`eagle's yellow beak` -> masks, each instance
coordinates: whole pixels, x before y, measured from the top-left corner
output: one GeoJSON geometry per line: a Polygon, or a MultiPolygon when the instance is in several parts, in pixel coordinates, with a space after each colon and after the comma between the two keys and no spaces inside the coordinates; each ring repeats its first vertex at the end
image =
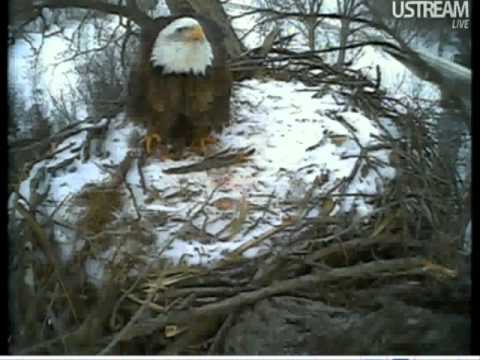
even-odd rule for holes
{"type": "Polygon", "coordinates": [[[205,35],[201,26],[195,26],[194,28],[186,33],[186,39],[190,41],[202,41],[205,39],[205,35]]]}

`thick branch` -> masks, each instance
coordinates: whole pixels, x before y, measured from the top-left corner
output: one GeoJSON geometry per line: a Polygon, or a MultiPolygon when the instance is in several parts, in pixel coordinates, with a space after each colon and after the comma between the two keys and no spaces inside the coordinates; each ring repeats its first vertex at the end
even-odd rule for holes
{"type": "Polygon", "coordinates": [[[137,6],[133,6],[131,1],[129,1],[127,6],[116,5],[96,0],[43,0],[34,5],[37,10],[39,10],[46,8],[52,9],[71,8],[78,8],[88,10],[93,10],[109,14],[121,16],[131,20],[138,24],[139,26],[143,26],[151,20],[151,18],[140,10],[137,6]]]}

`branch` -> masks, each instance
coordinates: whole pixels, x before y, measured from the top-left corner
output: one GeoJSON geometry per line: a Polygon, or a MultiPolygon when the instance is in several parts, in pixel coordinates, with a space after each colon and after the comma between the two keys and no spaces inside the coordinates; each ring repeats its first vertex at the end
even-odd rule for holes
{"type": "Polygon", "coordinates": [[[129,328],[128,331],[123,331],[115,336],[116,340],[119,336],[124,341],[128,341],[139,336],[145,336],[169,324],[174,324],[179,327],[197,322],[201,319],[206,319],[212,316],[226,315],[241,307],[253,304],[265,298],[288,293],[296,290],[317,287],[325,282],[340,281],[347,279],[353,279],[376,278],[384,276],[401,276],[406,274],[430,276],[442,275],[445,270],[421,258],[414,257],[365,263],[352,266],[333,269],[329,271],[321,271],[287,280],[277,282],[269,286],[256,290],[242,293],[218,302],[187,310],[162,314],[151,320],[146,320],[142,323],[129,328]]]}
{"type": "Polygon", "coordinates": [[[399,48],[393,44],[385,41],[367,41],[365,42],[361,42],[355,43],[345,46],[331,47],[319,50],[312,51],[308,51],[297,53],[283,49],[274,49],[271,51],[278,53],[288,54],[292,58],[307,58],[310,56],[319,54],[324,53],[351,49],[368,46],[377,46],[395,50],[399,52],[399,48]]]}
{"type": "Polygon", "coordinates": [[[193,164],[170,168],[164,170],[164,174],[183,174],[193,172],[197,172],[204,171],[212,169],[230,166],[236,164],[242,163],[248,160],[251,155],[256,151],[252,148],[244,148],[237,151],[229,149],[224,150],[208,157],[199,162],[193,164]]]}
{"type": "Polygon", "coordinates": [[[117,5],[99,1],[97,0],[43,0],[35,4],[35,9],[41,12],[42,9],[47,8],[52,9],[73,8],[71,7],[89,10],[93,10],[105,13],[124,17],[133,21],[142,27],[153,20],[148,15],[144,13],[134,4],[132,6],[132,1],[128,1],[126,6],[117,5]]]}
{"type": "Polygon", "coordinates": [[[281,18],[297,18],[302,21],[304,21],[307,19],[327,19],[348,20],[352,22],[367,24],[377,28],[377,24],[371,20],[354,16],[348,16],[339,14],[331,13],[311,13],[295,12],[279,11],[271,9],[265,8],[253,8],[253,10],[232,17],[233,19],[237,19],[241,17],[264,13],[268,15],[275,15],[277,20],[281,18]]]}

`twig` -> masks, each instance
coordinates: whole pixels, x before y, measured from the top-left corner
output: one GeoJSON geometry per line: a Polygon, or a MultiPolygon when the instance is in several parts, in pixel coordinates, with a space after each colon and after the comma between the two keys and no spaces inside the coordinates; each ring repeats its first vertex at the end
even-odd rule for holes
{"type": "Polygon", "coordinates": [[[258,245],[271,237],[276,234],[293,225],[293,222],[287,220],[287,222],[267,231],[262,235],[247,242],[243,244],[233,251],[228,255],[230,257],[239,256],[247,250],[258,245]]]}
{"type": "Polygon", "coordinates": [[[139,209],[137,201],[135,195],[131,186],[125,178],[124,182],[125,186],[127,189],[131,197],[134,208],[136,212],[137,218],[136,217],[135,221],[140,221],[142,217],[140,212],[139,209]]]}
{"type": "Polygon", "coordinates": [[[62,288],[69,304],[73,315],[76,321],[78,321],[78,316],[70,295],[65,285],[61,271],[61,265],[57,258],[54,250],[41,226],[37,222],[32,214],[27,210],[18,202],[16,208],[25,219],[31,228],[40,244],[43,248],[50,262],[54,266],[54,270],[57,280],[62,288]]]}
{"type": "Polygon", "coordinates": [[[229,151],[226,154],[225,151],[215,154],[199,162],[189,165],[172,168],[165,169],[163,173],[170,174],[184,174],[194,172],[206,171],[207,170],[229,166],[247,161],[249,156],[253,155],[256,149],[241,149],[236,152],[229,151]]]}
{"type": "Polygon", "coordinates": [[[145,268],[137,277],[133,284],[126,290],[114,305],[112,313],[110,317],[110,324],[111,328],[115,329],[116,327],[115,322],[116,314],[120,306],[123,302],[136,288],[140,283],[146,276],[151,269],[153,265],[153,262],[150,262],[145,268]]]}
{"type": "MultiPolygon", "coordinates": [[[[152,302],[151,302],[147,304],[149,308],[157,312],[164,313],[167,309],[164,307],[156,304],[152,302]]],[[[147,301],[139,299],[138,297],[132,294],[131,294],[127,296],[128,299],[138,304],[142,305],[147,301]]]]}
{"type": "Polygon", "coordinates": [[[146,308],[151,305],[151,301],[156,292],[152,290],[148,295],[144,302],[132,317],[127,324],[123,327],[121,331],[116,334],[111,341],[103,350],[98,353],[98,355],[104,355],[110,353],[112,349],[116,346],[117,343],[123,339],[124,335],[128,333],[128,332],[134,325],[141,316],[146,308]]]}
{"type": "Polygon", "coordinates": [[[145,177],[143,170],[143,166],[145,165],[146,157],[145,150],[143,150],[140,155],[137,161],[137,169],[139,176],[140,180],[140,184],[142,188],[144,195],[148,193],[149,191],[146,184],[145,177]]]}
{"type": "Polygon", "coordinates": [[[388,245],[399,243],[403,241],[400,237],[394,237],[387,239],[380,237],[373,238],[367,238],[369,239],[361,238],[355,239],[339,243],[329,245],[329,246],[316,251],[306,256],[305,261],[307,263],[313,263],[330,256],[341,252],[343,253],[357,249],[368,248],[375,244],[388,245]]]}
{"type": "Polygon", "coordinates": [[[224,321],[217,333],[208,351],[208,354],[211,355],[220,353],[220,350],[225,338],[227,333],[227,330],[232,326],[234,322],[236,317],[235,313],[230,313],[224,321]]]}
{"type": "Polygon", "coordinates": [[[71,337],[77,333],[79,329],[77,329],[69,333],[65,334],[64,334],[50,340],[40,343],[34,345],[28,348],[22,349],[15,353],[14,351],[14,355],[24,355],[37,353],[41,350],[47,348],[52,345],[58,342],[59,341],[61,341],[65,343],[65,339],[67,339],[71,337]]]}

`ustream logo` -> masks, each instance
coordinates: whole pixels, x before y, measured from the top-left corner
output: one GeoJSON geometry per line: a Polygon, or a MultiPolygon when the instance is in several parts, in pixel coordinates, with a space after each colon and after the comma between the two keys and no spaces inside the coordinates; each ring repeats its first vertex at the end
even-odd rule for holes
{"type": "Polygon", "coordinates": [[[452,0],[399,0],[392,0],[392,13],[395,18],[430,18],[434,19],[447,18],[452,18],[452,28],[459,28],[468,29],[470,20],[470,10],[468,1],[452,0]]]}

